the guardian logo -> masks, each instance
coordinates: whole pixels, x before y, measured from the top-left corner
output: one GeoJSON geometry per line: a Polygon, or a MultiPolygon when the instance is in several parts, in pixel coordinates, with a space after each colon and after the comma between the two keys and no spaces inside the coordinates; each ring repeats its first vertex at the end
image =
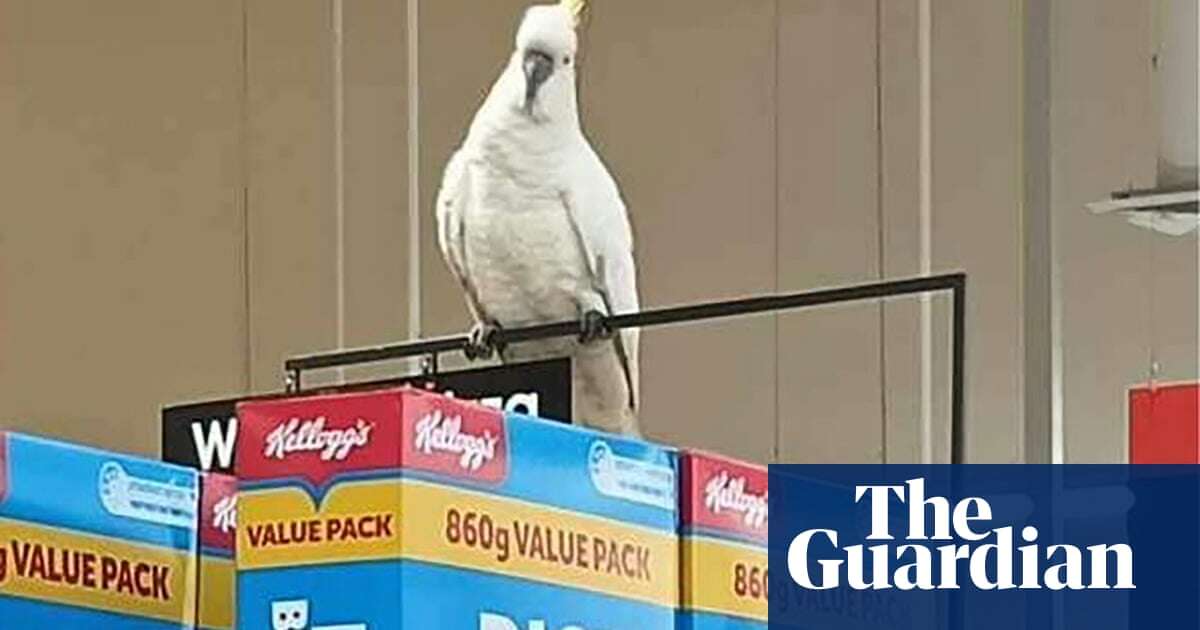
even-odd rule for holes
{"type": "Polygon", "coordinates": [[[802,588],[816,590],[836,589],[845,584],[856,590],[930,590],[959,589],[961,585],[985,590],[1024,589],[1076,590],[1133,589],[1133,549],[1127,544],[1079,546],[1061,544],[1038,546],[1039,531],[1030,525],[1022,528],[1018,535],[1025,544],[1018,546],[1013,526],[988,528],[993,513],[990,504],[980,497],[965,498],[952,506],[946,497],[925,497],[925,479],[910,479],[903,485],[855,486],[855,503],[870,499],[870,532],[867,541],[889,541],[869,546],[859,544],[839,547],[838,532],[832,529],[809,529],[792,538],[787,551],[788,571],[792,580],[802,588]],[[889,494],[895,494],[908,510],[907,544],[899,544],[889,525],[889,494]],[[932,512],[932,533],[927,526],[927,512],[932,512]],[[810,558],[820,567],[810,571],[810,558]],[[1115,576],[1110,571],[1110,558],[1115,563],[1115,576]],[[946,541],[950,544],[935,545],[930,542],[946,541]],[[967,544],[954,544],[955,538],[967,544]]]}

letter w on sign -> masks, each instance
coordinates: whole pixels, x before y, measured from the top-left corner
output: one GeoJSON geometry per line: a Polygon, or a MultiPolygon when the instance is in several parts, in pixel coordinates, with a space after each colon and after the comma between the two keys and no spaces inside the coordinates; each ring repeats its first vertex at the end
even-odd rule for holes
{"type": "Polygon", "coordinates": [[[215,461],[221,470],[231,470],[233,465],[234,449],[237,433],[237,418],[232,418],[225,422],[220,419],[211,419],[207,421],[197,421],[190,426],[197,456],[202,470],[213,470],[215,461]]]}

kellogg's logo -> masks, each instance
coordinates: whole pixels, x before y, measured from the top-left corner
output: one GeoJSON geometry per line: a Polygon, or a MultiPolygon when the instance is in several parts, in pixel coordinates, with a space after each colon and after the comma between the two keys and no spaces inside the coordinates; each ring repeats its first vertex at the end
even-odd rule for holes
{"type": "Polygon", "coordinates": [[[742,537],[756,544],[766,544],[768,535],[768,474],[764,467],[697,452],[684,453],[681,464],[686,488],[681,515],[685,526],[742,537]]]}
{"type": "Polygon", "coordinates": [[[503,480],[507,473],[507,448],[503,414],[495,410],[477,405],[430,397],[412,400],[405,410],[403,458],[406,466],[458,477],[463,477],[496,483],[503,480]]]}
{"type": "Polygon", "coordinates": [[[325,429],[326,419],[323,415],[306,421],[295,417],[277,427],[266,436],[264,456],[268,458],[283,459],[292,453],[318,452],[322,461],[341,461],[346,459],[352,450],[368,445],[374,425],[361,418],[357,419],[354,426],[341,429],[333,428],[325,429]]]}
{"type": "Polygon", "coordinates": [[[444,415],[441,409],[436,409],[421,418],[416,425],[415,446],[418,451],[428,455],[438,451],[459,456],[459,467],[471,471],[478,471],[485,463],[494,460],[499,437],[485,429],[479,436],[463,432],[461,415],[444,415]]]}
{"type": "Polygon", "coordinates": [[[759,530],[767,524],[768,516],[768,493],[755,494],[746,490],[747,482],[746,477],[730,475],[726,470],[721,470],[718,474],[709,480],[705,486],[704,506],[714,515],[729,512],[739,515],[745,525],[759,530]]]}
{"type": "Polygon", "coordinates": [[[232,495],[223,498],[216,502],[213,508],[213,528],[224,534],[229,534],[233,532],[236,526],[237,500],[237,495],[232,495]]]}
{"type": "Polygon", "coordinates": [[[248,401],[238,404],[238,443],[236,449],[236,470],[242,487],[251,487],[263,480],[286,480],[300,484],[316,500],[320,500],[339,476],[354,472],[397,469],[401,459],[401,401],[412,395],[402,389],[366,392],[304,397],[292,399],[248,401]]]}
{"type": "Polygon", "coordinates": [[[210,473],[203,476],[200,510],[201,515],[200,532],[201,546],[210,552],[227,550],[232,551],[235,545],[235,536],[237,512],[237,479],[231,476],[210,473]]]}

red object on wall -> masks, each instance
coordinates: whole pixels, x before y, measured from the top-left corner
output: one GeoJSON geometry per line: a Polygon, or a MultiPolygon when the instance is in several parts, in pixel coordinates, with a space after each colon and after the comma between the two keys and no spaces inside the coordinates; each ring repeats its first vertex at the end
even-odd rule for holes
{"type": "Polygon", "coordinates": [[[1130,462],[1136,464],[1200,464],[1200,383],[1175,384],[1133,387],[1129,392],[1130,462]]]}

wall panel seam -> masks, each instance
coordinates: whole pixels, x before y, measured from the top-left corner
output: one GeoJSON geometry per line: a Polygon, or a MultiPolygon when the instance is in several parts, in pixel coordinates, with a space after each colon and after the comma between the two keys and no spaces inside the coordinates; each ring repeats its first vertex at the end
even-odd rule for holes
{"type": "MultiPolygon", "coordinates": [[[[930,0],[918,0],[919,123],[919,274],[930,275],[932,266],[932,67],[932,17],[930,0]]],[[[921,295],[921,376],[920,380],[921,450],[922,464],[935,462],[933,450],[932,389],[933,369],[932,324],[932,303],[929,295],[921,295]]]]}
{"type": "Polygon", "coordinates": [[[240,158],[240,179],[242,214],[242,256],[244,360],[243,369],[243,387],[246,392],[253,388],[254,335],[252,311],[251,259],[252,255],[251,242],[250,182],[249,111],[249,17],[248,0],[241,0],[241,65],[240,69],[239,120],[240,129],[238,135],[240,158]]]}
{"type": "MultiPolygon", "coordinates": [[[[886,276],[885,265],[885,247],[883,205],[884,201],[883,112],[883,95],[882,24],[882,0],[875,0],[875,53],[874,57],[875,115],[875,127],[876,243],[876,277],[882,279],[886,276]]],[[[888,447],[888,430],[886,324],[886,300],[880,300],[878,304],[879,326],[879,376],[880,392],[879,396],[881,427],[881,461],[886,464],[889,458],[888,447]]]]}
{"type": "Polygon", "coordinates": [[[421,272],[420,151],[420,84],[419,61],[419,32],[420,0],[406,0],[407,75],[406,80],[408,116],[407,136],[408,184],[408,280],[407,304],[408,312],[408,337],[414,339],[419,337],[422,331],[421,290],[422,283],[421,272]]]}
{"type": "MultiPolygon", "coordinates": [[[[344,0],[333,0],[331,20],[333,39],[333,79],[332,84],[333,100],[334,185],[336,278],[335,282],[336,318],[336,344],[339,349],[346,348],[346,320],[347,316],[346,263],[345,152],[345,96],[344,73],[344,0]]],[[[338,367],[337,372],[338,382],[345,383],[345,369],[338,367]]]]}
{"type": "MultiPolygon", "coordinates": [[[[780,103],[781,99],[780,84],[781,43],[782,29],[781,0],[775,0],[774,5],[773,36],[772,101],[773,160],[774,212],[774,289],[777,294],[781,287],[780,249],[780,208],[781,204],[780,155],[780,103]]],[[[780,314],[772,314],[774,342],[774,420],[773,457],[775,462],[781,462],[782,444],[782,421],[780,399],[780,314]]]]}

